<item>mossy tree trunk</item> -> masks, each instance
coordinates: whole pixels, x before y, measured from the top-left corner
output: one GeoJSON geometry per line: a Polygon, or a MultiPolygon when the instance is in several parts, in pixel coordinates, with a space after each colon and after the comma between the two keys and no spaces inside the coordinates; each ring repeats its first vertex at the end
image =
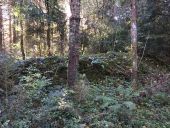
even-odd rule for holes
{"type": "Polygon", "coordinates": [[[69,30],[70,28],[69,35],[69,54],[68,71],[68,75],[67,73],[68,81],[68,85],[70,86],[74,86],[76,81],[77,75],[78,66],[79,56],[79,46],[80,48],[79,39],[79,34],[80,18],[80,0],[70,0],[70,4],[71,14],[72,14],[69,20],[70,21],[69,23],[70,25],[69,30]]]}

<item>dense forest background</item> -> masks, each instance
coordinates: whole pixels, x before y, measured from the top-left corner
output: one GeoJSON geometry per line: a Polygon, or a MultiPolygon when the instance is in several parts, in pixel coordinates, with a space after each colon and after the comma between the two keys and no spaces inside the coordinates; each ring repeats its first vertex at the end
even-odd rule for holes
{"type": "Polygon", "coordinates": [[[0,3],[0,128],[101,128],[170,128],[170,25],[170,2],[167,0],[1,0],[0,3]]]}
{"type": "MultiPolygon", "coordinates": [[[[6,1],[1,1],[1,42],[1,51],[9,53],[13,55],[18,58],[23,58],[40,57],[49,55],[68,55],[68,24],[70,12],[69,7],[69,1],[56,1],[50,0],[45,1],[41,0],[25,1],[10,1],[4,0],[6,1]]],[[[81,54],[92,53],[105,53],[109,51],[118,51],[127,52],[130,48],[130,14],[130,1],[126,1],[124,0],[115,2],[113,1],[95,1],[91,0],[87,1],[81,1],[81,15],[80,32],[81,54]]],[[[138,34],[139,50],[141,54],[143,48],[147,41],[147,46],[145,51],[145,55],[151,56],[156,58],[169,64],[169,27],[169,5],[168,1],[159,1],[145,0],[143,1],[137,1],[138,20],[138,34]]]]}

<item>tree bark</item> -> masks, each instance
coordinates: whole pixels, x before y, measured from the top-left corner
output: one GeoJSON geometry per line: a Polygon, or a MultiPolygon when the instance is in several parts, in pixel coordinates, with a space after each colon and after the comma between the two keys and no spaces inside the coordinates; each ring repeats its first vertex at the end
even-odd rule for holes
{"type": "Polygon", "coordinates": [[[131,0],[131,35],[132,51],[132,62],[133,60],[132,67],[132,86],[134,90],[137,89],[137,75],[138,67],[137,62],[138,64],[137,59],[138,59],[137,52],[137,13],[136,4],[136,0],[131,0]]]}
{"type": "MultiPolygon", "coordinates": [[[[24,30],[23,25],[23,21],[22,17],[23,19],[22,14],[20,11],[20,18],[19,16],[20,20],[21,33],[20,38],[20,44],[22,56],[22,59],[25,60],[25,56],[24,43],[24,30]]],[[[20,9],[21,7],[22,9],[23,1],[21,1],[20,5],[20,9]]]]}
{"type": "Polygon", "coordinates": [[[70,86],[74,86],[77,78],[77,73],[79,57],[79,46],[80,48],[79,39],[79,34],[80,18],[80,0],[70,0],[70,4],[71,14],[72,14],[69,20],[69,26],[70,24],[69,29],[69,54],[68,71],[68,85],[70,86]]]}
{"type": "Polygon", "coordinates": [[[61,56],[64,56],[64,40],[65,40],[65,31],[63,29],[66,29],[64,28],[65,27],[64,23],[61,22],[60,24],[63,24],[60,26],[62,28],[59,30],[59,33],[60,33],[60,42],[59,42],[60,44],[59,44],[60,45],[60,54],[61,56]],[[62,30],[61,30],[62,29],[62,30]]]}
{"type": "Polygon", "coordinates": [[[10,51],[12,50],[12,28],[11,15],[11,2],[9,0],[9,6],[8,4],[9,11],[8,9],[9,13],[8,11],[9,17],[9,39],[10,51]]]}
{"type": "Polygon", "coordinates": [[[2,10],[2,2],[0,2],[0,52],[4,51],[3,50],[3,23],[2,10]]]}
{"type": "Polygon", "coordinates": [[[15,44],[17,39],[16,26],[16,18],[17,17],[13,16],[13,44],[15,44]]]}
{"type": "Polygon", "coordinates": [[[20,36],[21,40],[20,38],[20,44],[22,56],[22,59],[25,60],[25,56],[24,43],[24,36],[23,23],[21,19],[20,23],[21,31],[21,38],[20,36]]]}
{"type": "Polygon", "coordinates": [[[48,52],[48,56],[51,56],[51,35],[50,37],[51,31],[51,27],[50,29],[51,25],[49,20],[48,22],[47,35],[47,40],[48,52]]]}
{"type": "Polygon", "coordinates": [[[48,17],[47,22],[47,44],[48,50],[47,48],[48,56],[51,56],[51,26],[50,17],[50,13],[49,0],[46,0],[47,13],[48,17]]]}
{"type": "Polygon", "coordinates": [[[65,28],[66,22],[61,19],[57,24],[57,29],[59,33],[60,37],[59,45],[60,47],[59,46],[60,55],[63,56],[64,56],[64,49],[65,47],[64,46],[66,33],[65,35],[65,28]]]}

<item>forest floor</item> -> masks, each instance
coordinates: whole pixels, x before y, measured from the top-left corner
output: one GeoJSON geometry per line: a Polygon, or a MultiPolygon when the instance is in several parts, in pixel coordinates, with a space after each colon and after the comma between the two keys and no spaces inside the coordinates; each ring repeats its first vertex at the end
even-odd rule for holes
{"type": "Polygon", "coordinates": [[[66,86],[67,59],[65,58],[55,57],[32,59],[15,63],[15,67],[12,74],[15,80],[15,85],[1,97],[0,108],[0,126],[3,128],[170,128],[170,69],[168,66],[154,60],[148,58],[144,58],[139,65],[139,80],[138,82],[139,88],[135,91],[131,88],[130,73],[131,62],[127,53],[109,53],[107,54],[103,54],[84,56],[80,58],[79,69],[80,74],[77,82],[75,88],[70,88],[66,86]]]}

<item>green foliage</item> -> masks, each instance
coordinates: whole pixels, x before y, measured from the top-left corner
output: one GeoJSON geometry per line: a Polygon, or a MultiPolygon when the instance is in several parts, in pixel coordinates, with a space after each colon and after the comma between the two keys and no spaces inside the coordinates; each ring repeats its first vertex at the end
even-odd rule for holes
{"type": "MultiPolygon", "coordinates": [[[[13,85],[14,83],[13,76],[11,76],[11,71],[13,70],[14,66],[15,60],[11,55],[7,55],[0,53],[0,89],[4,89],[2,91],[6,91],[10,89],[13,85]]],[[[1,94],[2,92],[0,90],[0,92],[1,94]]]]}
{"type": "Polygon", "coordinates": [[[136,108],[136,104],[131,101],[126,101],[122,104],[124,105],[130,110],[135,110],[136,108]]]}
{"type": "MultiPolygon", "coordinates": [[[[129,61],[124,58],[128,58],[128,54],[120,53],[109,53],[104,55],[103,54],[95,55],[81,59],[81,67],[88,66],[82,70],[84,70],[92,66],[99,66],[102,71],[107,69],[112,72],[117,72],[114,75],[105,77],[101,80],[97,82],[89,82],[86,74],[79,75],[76,87],[69,90],[61,81],[59,85],[55,85],[52,81],[56,75],[62,75],[62,72],[67,70],[66,63],[67,65],[67,60],[56,57],[51,57],[44,59],[38,59],[30,61],[26,61],[25,64],[27,68],[22,70],[20,74],[20,83],[14,88],[15,92],[11,92],[13,101],[10,105],[8,114],[13,117],[13,121],[5,112],[0,120],[2,126],[7,127],[11,125],[15,127],[49,127],[56,128],[54,127],[77,128],[85,127],[104,128],[140,128],[144,127],[149,128],[163,128],[161,127],[169,128],[170,122],[169,94],[165,91],[156,90],[156,93],[143,95],[142,94],[147,91],[144,85],[139,90],[133,91],[131,84],[125,73],[124,75],[119,75],[124,71],[129,70],[129,61]]],[[[146,73],[151,73],[156,70],[148,64],[143,66],[149,67],[150,71],[146,73]]],[[[144,74],[141,70],[140,74],[144,74]]]]}
{"type": "Polygon", "coordinates": [[[151,102],[155,105],[158,106],[156,105],[160,106],[163,106],[170,105],[170,95],[167,95],[169,94],[158,92],[160,93],[158,93],[151,97],[152,98],[151,102]]]}
{"type": "Polygon", "coordinates": [[[27,76],[22,76],[20,79],[20,85],[26,92],[29,98],[34,99],[40,99],[44,94],[45,96],[45,93],[43,89],[47,86],[51,84],[51,83],[50,79],[48,79],[40,74],[38,70],[39,69],[37,69],[33,67],[29,67],[27,70],[27,76]]]}
{"type": "Polygon", "coordinates": [[[119,87],[115,89],[117,90],[115,90],[117,94],[118,95],[120,95],[124,98],[122,99],[127,99],[132,97],[132,95],[133,89],[130,87],[125,87],[121,85],[119,86],[117,86],[119,87]]]}
{"type": "Polygon", "coordinates": [[[69,96],[72,91],[68,89],[66,89],[59,87],[55,87],[51,86],[51,80],[43,76],[42,75],[38,69],[32,66],[31,66],[26,69],[25,74],[26,75],[24,75],[20,77],[20,81],[18,86],[18,90],[14,90],[17,92],[17,96],[11,104],[9,110],[13,113],[9,113],[9,115],[14,116],[13,120],[10,120],[6,114],[2,117],[0,121],[5,128],[12,124],[13,127],[20,128],[28,128],[33,126],[42,127],[65,127],[67,128],[74,127],[76,128],[78,126],[79,118],[75,112],[74,108],[72,108],[72,103],[69,99],[69,96]]]}
{"type": "Polygon", "coordinates": [[[118,104],[118,101],[113,99],[113,98],[105,96],[97,96],[95,100],[99,105],[100,103],[100,108],[103,109],[109,108],[108,107],[113,105],[118,104]]]}
{"type": "Polygon", "coordinates": [[[170,113],[168,105],[166,108],[165,103],[167,104],[169,102],[168,98],[169,96],[164,93],[155,95],[149,101],[149,98],[144,98],[143,96],[144,101],[145,102],[140,105],[139,105],[133,102],[133,97],[138,97],[140,94],[140,89],[138,93],[138,91],[133,92],[129,82],[124,82],[125,86],[122,85],[114,86],[112,84],[108,84],[114,82],[110,78],[109,82],[107,77],[107,81],[103,86],[103,82],[102,84],[95,84],[90,86],[89,90],[89,94],[86,100],[82,102],[77,102],[74,106],[78,106],[79,111],[85,116],[83,120],[83,123],[88,124],[89,127],[104,127],[125,128],[129,128],[133,127],[142,128],[140,127],[158,128],[163,127],[168,128],[169,124],[169,120],[168,122],[169,117],[168,113],[170,113]],[[162,101],[158,99],[163,99],[162,101]],[[159,119],[159,122],[156,120],[159,119]]]}

